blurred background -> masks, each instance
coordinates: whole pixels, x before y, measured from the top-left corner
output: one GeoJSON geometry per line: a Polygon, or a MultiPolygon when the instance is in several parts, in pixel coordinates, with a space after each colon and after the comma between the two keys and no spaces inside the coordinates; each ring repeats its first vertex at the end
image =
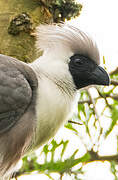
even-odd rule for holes
{"type": "Polygon", "coordinates": [[[118,1],[116,0],[72,0],[18,0],[8,0],[4,1],[0,0],[0,54],[6,54],[28,63],[37,58],[40,54],[36,52],[35,45],[35,38],[33,35],[35,28],[41,23],[47,23],[65,21],[89,33],[96,41],[100,50],[102,66],[109,72],[111,80],[111,85],[108,87],[104,87],[94,86],[78,92],[78,96],[74,107],[73,108],[73,116],[65,126],[61,128],[53,139],[52,139],[45,145],[35,152],[23,158],[23,159],[19,164],[20,169],[14,175],[13,179],[24,180],[36,179],[47,180],[104,180],[105,178],[108,180],[118,180],[118,100],[118,32],[117,18],[118,16],[118,1]]]}

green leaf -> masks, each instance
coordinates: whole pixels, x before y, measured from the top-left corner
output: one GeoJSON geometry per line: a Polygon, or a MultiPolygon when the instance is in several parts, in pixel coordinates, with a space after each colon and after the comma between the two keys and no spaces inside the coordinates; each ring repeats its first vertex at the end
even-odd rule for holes
{"type": "Polygon", "coordinates": [[[76,154],[77,154],[78,150],[77,148],[73,154],[72,153],[71,159],[74,159],[76,154]]]}
{"type": "Polygon", "coordinates": [[[49,152],[47,143],[45,146],[44,144],[43,151],[46,155],[48,152],[49,152]]]}
{"type": "Polygon", "coordinates": [[[116,165],[114,161],[111,161],[110,163],[111,167],[111,171],[114,176],[114,180],[117,180],[117,174],[116,165]]]}
{"type": "Polygon", "coordinates": [[[105,61],[105,57],[103,55],[103,64],[105,65],[106,64],[105,61]]]}
{"type": "Polygon", "coordinates": [[[71,130],[75,132],[76,133],[78,133],[78,131],[73,127],[71,123],[69,123],[65,125],[66,128],[71,130]]]}
{"type": "Polygon", "coordinates": [[[68,140],[64,142],[63,143],[63,148],[61,152],[61,159],[63,157],[64,153],[69,142],[68,140]]]}
{"type": "Polygon", "coordinates": [[[106,133],[105,132],[105,137],[106,137],[110,134],[117,122],[118,118],[118,102],[114,100],[114,104],[112,105],[111,106],[110,113],[111,111],[111,117],[112,121],[110,126],[106,133]]]}

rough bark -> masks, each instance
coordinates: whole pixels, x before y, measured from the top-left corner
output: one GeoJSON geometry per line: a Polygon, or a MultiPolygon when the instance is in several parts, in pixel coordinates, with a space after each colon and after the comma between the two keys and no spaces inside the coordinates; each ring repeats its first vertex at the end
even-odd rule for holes
{"type": "Polygon", "coordinates": [[[35,38],[31,35],[31,31],[33,31],[35,27],[41,23],[46,22],[50,22],[52,19],[51,15],[48,10],[43,6],[40,5],[39,1],[35,0],[0,0],[0,53],[3,54],[11,56],[19,59],[20,60],[27,62],[31,62],[33,60],[38,56],[34,47],[35,42],[35,38]],[[18,16],[23,14],[24,13],[28,14],[31,28],[28,32],[26,29],[23,29],[24,24],[26,25],[26,22],[21,26],[18,17],[18,16]],[[15,34],[7,31],[10,27],[11,29],[10,24],[16,18],[17,18],[17,22],[16,27],[12,27],[12,29],[17,27],[20,28],[20,32],[15,34]]]}

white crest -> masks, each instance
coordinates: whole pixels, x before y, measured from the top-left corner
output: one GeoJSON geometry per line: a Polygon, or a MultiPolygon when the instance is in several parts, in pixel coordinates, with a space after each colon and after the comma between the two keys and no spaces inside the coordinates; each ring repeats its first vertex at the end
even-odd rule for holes
{"type": "Polygon", "coordinates": [[[71,25],[65,24],[52,24],[50,25],[40,25],[36,30],[36,34],[37,40],[36,45],[37,49],[45,51],[44,52],[44,53],[48,51],[49,54],[49,52],[57,54],[57,56],[61,54],[62,55],[71,56],[69,55],[77,54],[77,53],[85,56],[88,57],[93,60],[98,64],[100,63],[100,60],[99,51],[95,41],[86,33],[85,33],[79,29],[71,25]]]}

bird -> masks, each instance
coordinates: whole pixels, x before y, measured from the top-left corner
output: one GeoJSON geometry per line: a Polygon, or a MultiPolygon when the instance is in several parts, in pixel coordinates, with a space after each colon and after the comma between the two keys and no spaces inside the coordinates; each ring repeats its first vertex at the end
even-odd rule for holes
{"type": "Polygon", "coordinates": [[[61,23],[59,24],[42,24],[37,27],[35,32],[36,40],[36,45],[37,51],[41,51],[42,55],[31,63],[27,64],[12,57],[0,54],[0,176],[1,180],[6,180],[11,174],[20,159],[29,152],[38,148],[44,144],[55,135],[58,130],[72,115],[72,110],[77,94],[80,89],[90,85],[102,85],[107,86],[111,82],[108,74],[100,65],[100,53],[97,44],[89,34],[72,25],[65,23],[61,23]]]}

